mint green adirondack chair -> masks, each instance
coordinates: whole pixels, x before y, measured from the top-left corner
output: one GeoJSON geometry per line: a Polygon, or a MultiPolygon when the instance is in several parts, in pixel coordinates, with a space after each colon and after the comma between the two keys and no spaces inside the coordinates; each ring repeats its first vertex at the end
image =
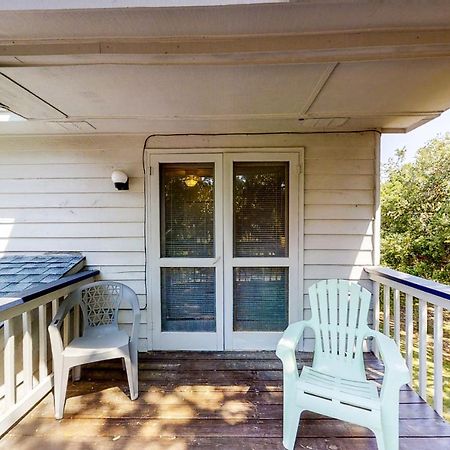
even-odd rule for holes
{"type": "Polygon", "coordinates": [[[283,446],[290,450],[294,448],[301,413],[306,410],[338,419],[344,420],[371,429],[375,434],[379,450],[399,450],[399,388],[410,381],[409,371],[394,341],[386,336],[368,327],[367,320],[371,297],[371,293],[356,283],[337,279],[320,281],[309,288],[309,295],[312,313],[311,319],[292,324],[287,328],[278,344],[276,354],[282,360],[284,392],[283,404],[283,446]],[[375,339],[385,366],[384,378],[380,394],[375,383],[366,379],[363,356],[363,342],[368,336],[375,339]],[[312,368],[304,366],[299,376],[295,352],[300,338],[306,327],[312,328],[315,335],[315,348],[312,368]]]}

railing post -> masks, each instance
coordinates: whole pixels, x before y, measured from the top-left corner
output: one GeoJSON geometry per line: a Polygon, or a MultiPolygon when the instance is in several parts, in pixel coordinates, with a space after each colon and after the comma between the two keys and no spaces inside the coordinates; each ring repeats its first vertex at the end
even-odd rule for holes
{"type": "Polygon", "coordinates": [[[434,330],[433,334],[434,344],[434,393],[433,402],[435,411],[441,416],[443,416],[443,307],[436,305],[434,307],[434,330]]]}
{"type": "Polygon", "coordinates": [[[394,291],[394,337],[397,344],[400,348],[400,331],[401,327],[400,312],[400,292],[397,288],[394,291]]]}
{"type": "MultiPolygon", "coordinates": [[[[373,285],[373,312],[374,326],[374,330],[379,331],[380,319],[380,284],[374,280],[373,285]]],[[[379,351],[374,338],[372,344],[372,350],[376,357],[379,358],[379,351]]]]}
{"type": "Polygon", "coordinates": [[[22,319],[23,335],[22,339],[23,361],[23,369],[24,385],[25,395],[32,390],[33,386],[33,356],[31,315],[29,311],[22,313],[22,319]]]}
{"type": "Polygon", "coordinates": [[[384,291],[384,303],[383,308],[384,316],[383,331],[386,336],[390,337],[390,287],[385,284],[383,289],[384,291]]]}
{"type": "Polygon", "coordinates": [[[10,408],[16,403],[16,384],[15,361],[15,338],[13,320],[15,319],[9,319],[4,322],[4,375],[5,397],[6,407],[10,408]]]}
{"type": "Polygon", "coordinates": [[[47,336],[47,305],[40,305],[39,308],[39,381],[42,382],[48,374],[48,353],[47,349],[48,345],[47,336]]]}
{"type": "Polygon", "coordinates": [[[419,299],[419,394],[425,402],[427,398],[427,304],[425,300],[419,299]]]}
{"type": "MultiPolygon", "coordinates": [[[[406,305],[405,324],[406,340],[405,344],[406,356],[406,363],[412,377],[413,371],[413,324],[414,326],[413,317],[413,297],[407,293],[406,298],[406,305]]],[[[412,386],[414,382],[410,381],[409,385],[412,386]]]]}
{"type": "MultiPolygon", "coordinates": [[[[70,314],[67,314],[63,321],[63,338],[64,346],[67,346],[69,342],[70,338],[70,322],[71,322],[70,318],[70,314]]],[[[64,297],[59,298],[59,304],[60,304],[64,301],[64,297]]]]}

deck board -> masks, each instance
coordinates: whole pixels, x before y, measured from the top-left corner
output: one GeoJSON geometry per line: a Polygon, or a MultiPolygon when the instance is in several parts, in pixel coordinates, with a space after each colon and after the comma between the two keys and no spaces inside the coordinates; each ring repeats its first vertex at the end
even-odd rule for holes
{"type": "MultiPolygon", "coordinates": [[[[273,352],[176,352],[151,352],[140,355],[140,396],[134,403],[129,400],[125,375],[118,361],[94,364],[84,368],[81,381],[69,384],[64,420],[56,421],[53,417],[52,395],[48,396],[0,441],[0,449],[33,450],[37,448],[79,450],[139,449],[162,450],[212,449],[229,450],[281,450],[282,416],[282,367],[273,352]]],[[[415,450],[429,448],[441,450],[450,449],[450,425],[444,421],[414,392],[404,386],[400,396],[400,450],[415,450]]],[[[376,443],[372,433],[367,429],[307,412],[302,417],[296,449],[327,450],[376,450],[376,443]]],[[[371,355],[367,355],[366,362],[368,377],[379,382],[383,372],[382,364],[371,355]]],[[[302,355],[302,363],[311,364],[311,354],[302,355]]]]}

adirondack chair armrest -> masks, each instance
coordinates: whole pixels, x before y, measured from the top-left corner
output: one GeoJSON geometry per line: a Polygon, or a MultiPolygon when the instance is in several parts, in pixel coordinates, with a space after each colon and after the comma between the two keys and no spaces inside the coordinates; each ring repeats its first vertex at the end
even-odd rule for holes
{"type": "Polygon", "coordinates": [[[283,362],[283,371],[284,375],[298,377],[297,361],[295,352],[299,341],[306,327],[311,326],[310,321],[301,321],[292,324],[285,330],[282,337],[278,343],[276,351],[276,355],[283,362]]]}
{"type": "Polygon", "coordinates": [[[381,393],[381,399],[388,398],[398,392],[401,386],[409,382],[411,378],[409,370],[394,340],[377,331],[371,330],[367,337],[373,336],[376,341],[385,367],[385,371],[381,393]]]}

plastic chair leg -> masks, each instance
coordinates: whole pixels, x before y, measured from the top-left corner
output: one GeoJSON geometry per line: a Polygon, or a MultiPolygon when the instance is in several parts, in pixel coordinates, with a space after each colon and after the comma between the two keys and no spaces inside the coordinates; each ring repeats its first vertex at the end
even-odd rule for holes
{"type": "Polygon", "coordinates": [[[76,366],[72,368],[72,379],[75,383],[75,381],[79,381],[81,378],[81,366],[76,366]]]}
{"type": "Polygon", "coordinates": [[[135,381],[135,379],[133,367],[130,356],[126,356],[122,359],[124,360],[127,374],[128,381],[130,392],[130,396],[131,400],[133,400],[137,399],[138,395],[138,389],[137,384],[135,381]]]}
{"type": "Polygon", "coordinates": [[[63,366],[61,370],[56,371],[54,375],[54,390],[55,412],[55,419],[62,419],[64,415],[64,411],[66,396],[69,373],[70,369],[63,366]]]}

